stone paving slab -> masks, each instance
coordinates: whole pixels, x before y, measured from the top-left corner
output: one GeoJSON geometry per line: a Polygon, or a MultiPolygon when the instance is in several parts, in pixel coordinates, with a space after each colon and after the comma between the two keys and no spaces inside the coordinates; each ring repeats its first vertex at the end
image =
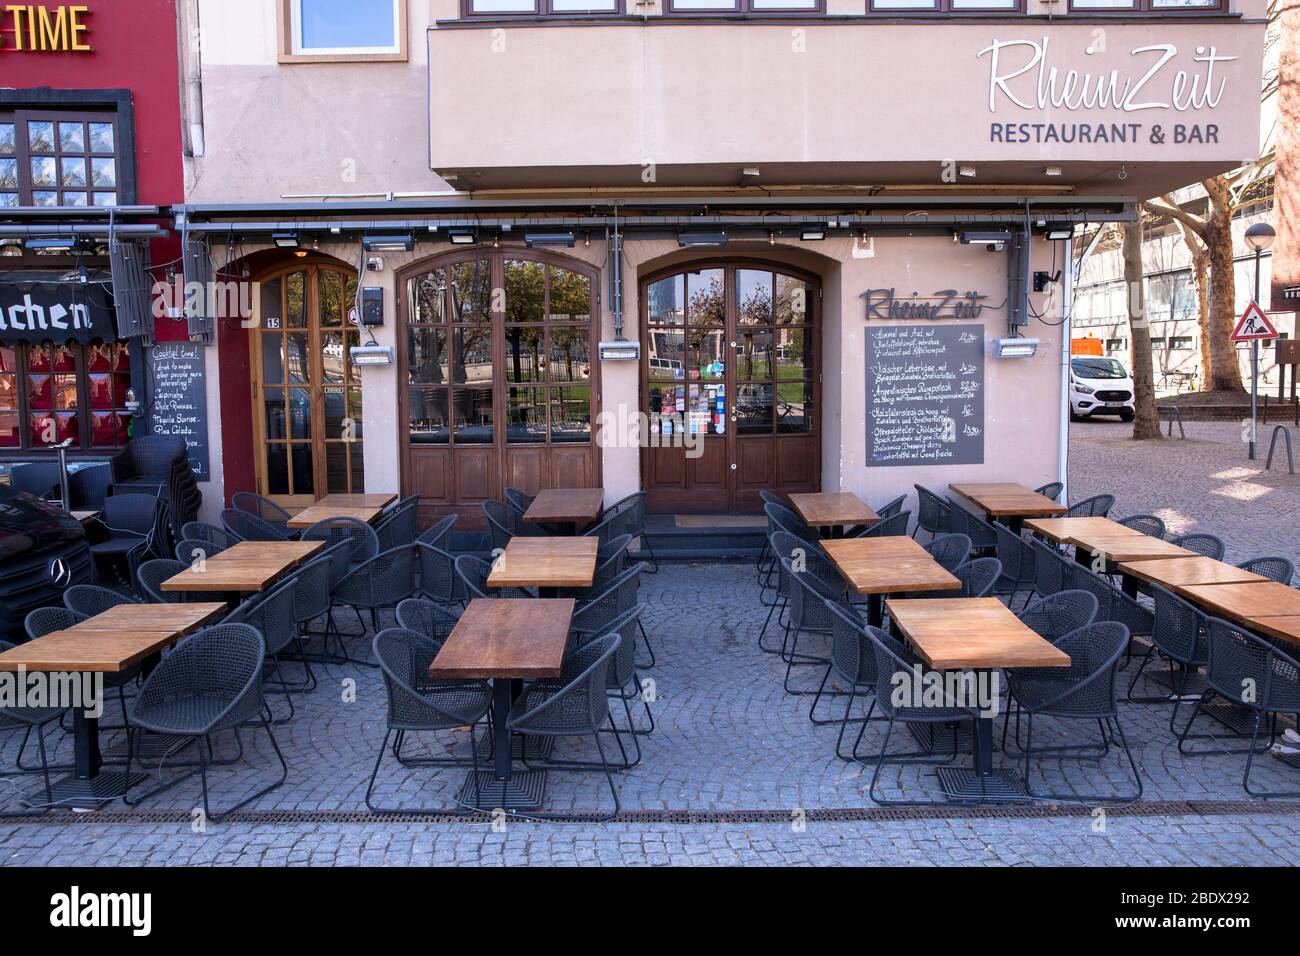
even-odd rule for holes
{"type": "MultiPolygon", "coordinates": [[[[253,814],[294,814],[292,821],[212,823],[200,834],[177,822],[87,822],[60,814],[0,825],[0,860],[12,863],[328,864],[399,863],[786,864],[847,863],[1138,864],[1295,863],[1300,827],[1295,814],[1257,811],[1240,787],[1243,757],[1179,755],[1164,706],[1121,705],[1121,718],[1141,769],[1145,801],[1229,801],[1234,809],[1214,814],[1109,815],[1102,833],[1092,815],[1030,818],[932,818],[856,821],[813,819],[798,833],[789,824],[764,822],[540,824],[511,819],[499,834],[480,822],[401,823],[365,818],[364,791],[384,730],[384,692],[377,670],[352,665],[317,667],[322,686],[299,703],[299,716],[274,730],[292,768],[287,784],[251,805],[253,814]],[[357,815],[354,822],[305,819],[316,813],[357,815]]],[[[756,644],[765,616],[751,564],[673,565],[642,579],[647,623],[659,664],[641,675],[653,681],[655,733],[641,738],[642,763],[617,778],[623,809],[637,813],[686,811],[777,814],[778,820],[807,811],[853,810],[873,806],[864,793],[871,772],[834,757],[836,727],[813,727],[806,717],[809,700],[783,691],[784,665],[756,644]]],[[[1280,552],[1300,562],[1300,542],[1291,531],[1300,515],[1299,479],[1246,466],[1236,426],[1189,422],[1187,442],[1133,443],[1126,426],[1090,423],[1073,426],[1072,499],[1107,490],[1118,495],[1116,514],[1155,512],[1175,531],[1210,530],[1227,540],[1230,560],[1280,552]]],[[[1121,755],[1115,748],[1102,760],[1047,757],[1034,764],[1041,785],[1070,793],[1131,787],[1121,755]]],[[[402,768],[385,760],[380,800],[452,810],[464,771],[402,768]]],[[[261,732],[246,737],[248,760],[212,772],[213,803],[223,807],[263,784],[278,766],[261,732]]],[[[555,811],[604,812],[612,806],[603,776],[587,771],[549,774],[546,804],[555,811]]],[[[889,768],[884,785],[894,796],[926,796],[936,791],[933,767],[889,768]]],[[[138,811],[189,814],[198,802],[197,779],[147,801],[138,811]]],[[[468,754],[468,734],[421,735],[407,746],[412,755],[468,754]]],[[[1269,788],[1300,789],[1300,772],[1267,755],[1259,760],[1256,783],[1269,788]]],[[[0,778],[0,803],[8,810],[35,779],[0,778]]],[[[1096,730],[1061,724],[1045,729],[1044,740],[1077,742],[1096,730]]],[[[594,758],[591,742],[563,742],[556,756],[594,758]]],[[[18,740],[0,740],[0,770],[13,766],[18,740]]],[[[52,731],[54,760],[70,758],[70,740],[52,731]]],[[[792,683],[808,688],[821,678],[817,668],[801,668],[792,683]]],[[[879,745],[883,727],[872,724],[864,737],[863,752],[879,745]]],[[[367,653],[368,638],[352,640],[353,653],[367,653]]],[[[220,740],[219,753],[234,754],[233,740],[220,740]]],[[[150,775],[169,775],[173,768],[153,764],[150,775]]],[[[643,724],[642,705],[632,702],[632,718],[643,724]]],[[[624,726],[628,718],[617,704],[614,717],[624,726]]]]}

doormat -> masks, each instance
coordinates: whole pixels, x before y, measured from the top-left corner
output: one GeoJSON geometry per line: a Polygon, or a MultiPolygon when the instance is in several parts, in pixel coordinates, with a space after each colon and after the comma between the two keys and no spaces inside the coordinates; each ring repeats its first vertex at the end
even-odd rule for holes
{"type": "Polygon", "coordinates": [[[685,515],[679,514],[674,516],[676,527],[681,528],[725,528],[730,527],[759,528],[766,527],[767,522],[765,517],[761,515],[685,515]]]}

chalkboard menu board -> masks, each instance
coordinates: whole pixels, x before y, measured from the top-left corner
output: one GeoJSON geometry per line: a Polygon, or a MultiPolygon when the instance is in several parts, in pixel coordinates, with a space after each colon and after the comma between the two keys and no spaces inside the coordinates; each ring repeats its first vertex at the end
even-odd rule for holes
{"type": "Polygon", "coordinates": [[[183,342],[155,344],[151,351],[153,393],[149,419],[150,433],[184,439],[188,444],[191,468],[197,481],[207,481],[210,476],[204,350],[202,344],[183,342]]]}
{"type": "Polygon", "coordinates": [[[868,465],[897,466],[933,464],[982,464],[984,449],[984,332],[982,324],[930,324],[922,325],[878,325],[866,327],[866,381],[868,465]]]}

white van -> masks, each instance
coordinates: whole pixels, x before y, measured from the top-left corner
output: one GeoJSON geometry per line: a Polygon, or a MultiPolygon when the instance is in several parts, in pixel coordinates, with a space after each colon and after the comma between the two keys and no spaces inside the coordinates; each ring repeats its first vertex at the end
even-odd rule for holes
{"type": "Polygon", "coordinates": [[[1130,372],[1120,360],[1101,356],[1074,356],[1071,361],[1070,386],[1070,405],[1072,421],[1097,415],[1118,415],[1125,423],[1135,418],[1134,388],[1130,372]]]}

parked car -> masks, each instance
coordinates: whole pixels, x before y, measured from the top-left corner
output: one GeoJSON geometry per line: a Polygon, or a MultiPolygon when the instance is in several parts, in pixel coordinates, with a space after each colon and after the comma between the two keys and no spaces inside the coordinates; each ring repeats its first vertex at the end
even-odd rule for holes
{"type": "Polygon", "coordinates": [[[1076,356],[1071,359],[1070,398],[1071,417],[1075,420],[1100,415],[1118,415],[1124,422],[1132,421],[1135,416],[1134,389],[1130,372],[1120,360],[1099,356],[1076,356]]]}
{"type": "Polygon", "coordinates": [[[0,637],[11,641],[24,639],[23,622],[28,612],[38,607],[60,603],[63,591],[70,585],[94,581],[95,571],[85,534],[80,522],[69,513],[28,493],[6,486],[0,486],[0,637]]]}

